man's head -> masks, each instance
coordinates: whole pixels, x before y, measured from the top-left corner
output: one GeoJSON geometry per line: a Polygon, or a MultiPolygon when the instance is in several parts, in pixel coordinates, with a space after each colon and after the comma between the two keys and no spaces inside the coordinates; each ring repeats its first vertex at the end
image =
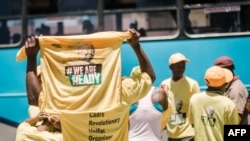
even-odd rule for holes
{"type": "Polygon", "coordinates": [[[185,70],[185,65],[188,61],[189,63],[189,59],[186,58],[183,54],[179,53],[175,53],[171,55],[169,59],[169,66],[172,71],[173,77],[173,79],[177,80],[183,77],[183,74],[185,70]]]}
{"type": "Polygon", "coordinates": [[[228,83],[229,82],[233,79],[233,75],[231,71],[225,68],[224,68],[217,66],[213,66],[209,68],[208,68],[205,74],[204,78],[206,82],[206,83],[209,87],[213,87],[216,88],[221,87],[228,83]]]}
{"type": "Polygon", "coordinates": [[[233,60],[229,57],[227,56],[220,56],[222,57],[217,58],[214,63],[215,66],[219,66],[223,68],[227,68],[231,70],[234,70],[235,68],[233,60]]]}
{"type": "Polygon", "coordinates": [[[170,66],[177,63],[182,62],[189,62],[189,58],[188,60],[183,54],[178,52],[179,53],[176,53],[172,54],[169,58],[169,66],[170,66]]]}

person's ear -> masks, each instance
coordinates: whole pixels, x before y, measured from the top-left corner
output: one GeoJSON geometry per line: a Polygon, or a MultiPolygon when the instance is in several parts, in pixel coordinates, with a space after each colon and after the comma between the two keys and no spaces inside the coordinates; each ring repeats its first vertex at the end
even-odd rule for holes
{"type": "Polygon", "coordinates": [[[173,70],[172,69],[172,65],[169,65],[169,69],[173,70]]]}

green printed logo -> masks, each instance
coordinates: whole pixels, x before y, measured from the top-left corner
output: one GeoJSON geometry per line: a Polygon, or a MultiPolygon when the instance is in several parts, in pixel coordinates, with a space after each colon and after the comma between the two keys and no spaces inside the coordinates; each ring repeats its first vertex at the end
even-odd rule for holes
{"type": "Polygon", "coordinates": [[[68,76],[70,82],[72,86],[92,85],[98,85],[102,83],[102,74],[101,76],[102,65],[100,64],[91,64],[89,65],[84,65],[66,66],[65,69],[65,75],[68,76]]]}

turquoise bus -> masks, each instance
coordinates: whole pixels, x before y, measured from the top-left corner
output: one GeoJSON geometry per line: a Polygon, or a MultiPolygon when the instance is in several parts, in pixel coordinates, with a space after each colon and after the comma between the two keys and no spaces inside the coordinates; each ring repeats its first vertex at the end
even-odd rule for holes
{"type": "MultiPolygon", "coordinates": [[[[190,61],[187,65],[185,74],[197,80],[203,91],[206,87],[203,77],[205,70],[212,65],[214,60],[218,57],[224,55],[229,56],[235,61],[236,73],[244,83],[250,92],[250,62],[250,21],[249,17],[250,11],[250,0],[148,0],[107,0],[103,1],[99,0],[43,0],[39,1],[33,0],[11,0],[5,1],[1,0],[0,5],[0,67],[0,122],[16,127],[21,122],[28,117],[28,106],[25,83],[26,61],[20,62],[16,62],[16,53],[24,43],[26,38],[32,35],[59,35],[57,36],[88,34],[101,31],[125,31],[129,28],[135,28],[141,33],[141,43],[145,51],[148,55],[156,72],[157,79],[154,83],[155,86],[159,85],[161,81],[171,75],[168,65],[168,59],[171,53],[182,52],[190,61]]],[[[138,65],[138,63],[133,52],[125,41],[122,46],[122,75],[129,75],[132,67],[138,65]]]]}

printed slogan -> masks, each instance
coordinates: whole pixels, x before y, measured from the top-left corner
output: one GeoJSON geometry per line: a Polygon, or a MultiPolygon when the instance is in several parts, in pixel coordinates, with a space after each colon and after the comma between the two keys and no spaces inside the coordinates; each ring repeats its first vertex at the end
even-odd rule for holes
{"type": "Polygon", "coordinates": [[[98,85],[102,83],[102,74],[101,76],[102,65],[100,64],[93,64],[89,65],[84,65],[66,66],[65,69],[65,75],[68,76],[72,86],[92,85],[98,85]]]}
{"type": "Polygon", "coordinates": [[[107,134],[106,132],[106,128],[107,130],[108,126],[112,126],[116,125],[120,123],[120,118],[108,119],[104,120],[102,119],[105,119],[105,113],[101,112],[97,113],[91,113],[89,114],[89,118],[90,118],[88,126],[89,128],[89,134],[90,132],[89,138],[88,136],[89,141],[98,141],[113,140],[113,135],[111,134],[107,134]],[[98,136],[96,136],[92,135],[94,134],[98,136]]]}

